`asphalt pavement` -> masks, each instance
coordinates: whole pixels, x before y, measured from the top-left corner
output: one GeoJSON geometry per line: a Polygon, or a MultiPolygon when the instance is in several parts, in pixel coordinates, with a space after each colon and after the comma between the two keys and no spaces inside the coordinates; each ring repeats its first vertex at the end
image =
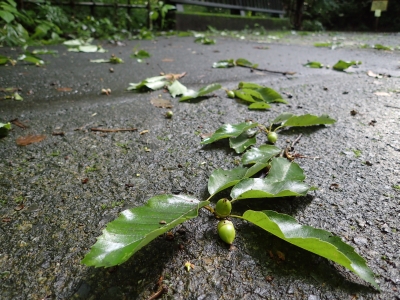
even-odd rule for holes
{"type": "MultiPolygon", "coordinates": [[[[10,94],[3,90],[14,86],[24,101],[0,100],[0,122],[15,120],[8,136],[0,140],[0,299],[150,299],[158,287],[157,283],[161,275],[169,289],[164,299],[400,299],[400,258],[399,254],[400,210],[400,37],[396,34],[327,33],[311,35],[272,33],[258,36],[240,34],[236,37],[215,34],[216,45],[194,44],[194,37],[161,36],[153,40],[131,40],[119,45],[103,41],[95,41],[109,52],[103,53],[70,53],[64,45],[46,47],[59,52],[57,56],[43,55],[46,65],[41,67],[19,62],[14,66],[0,66],[0,86],[3,97],[10,94]],[[375,274],[380,292],[340,266],[281,241],[258,228],[233,220],[237,228],[237,237],[231,250],[218,239],[215,218],[206,211],[200,211],[199,217],[179,226],[172,232],[174,238],[161,236],[142,249],[123,265],[107,269],[87,267],[79,263],[108,222],[114,220],[123,209],[140,206],[153,196],[166,193],[191,195],[199,199],[207,199],[207,179],[215,168],[232,169],[240,157],[223,142],[201,147],[201,135],[212,132],[225,123],[236,124],[250,119],[265,125],[282,111],[297,114],[327,114],[338,121],[334,125],[283,131],[276,145],[283,148],[303,134],[294,148],[300,157],[295,160],[305,171],[307,184],[318,188],[304,197],[268,200],[242,201],[233,207],[235,214],[241,214],[248,209],[270,209],[291,215],[300,223],[330,231],[355,248],[375,274]],[[125,89],[130,85],[161,73],[187,73],[179,82],[193,90],[212,83],[220,83],[225,89],[235,89],[241,81],[252,82],[273,88],[284,96],[288,104],[275,104],[267,111],[251,111],[244,103],[228,98],[222,88],[208,98],[183,102],[163,90],[138,94],[125,89]],[[213,61],[244,58],[268,70],[296,73],[292,76],[251,70],[247,68],[213,69],[213,61]],[[331,67],[339,60],[363,62],[347,72],[337,72],[329,68],[313,69],[303,66],[309,61],[317,61],[331,67]],[[41,134],[45,139],[25,146],[17,146],[17,138],[41,134]],[[124,60],[123,64],[93,63],[91,59],[109,58],[112,54],[124,60]],[[152,56],[140,63],[130,55],[139,48],[148,51],[152,56]],[[137,128],[126,132],[99,132],[90,129],[137,128]],[[157,107],[152,104],[159,99],[170,101],[172,108],[157,107]],[[394,50],[380,50],[370,47],[377,44],[389,46],[394,50]],[[189,273],[183,266],[188,260],[195,266],[189,273]],[[317,43],[332,43],[331,47],[315,47],[317,43]],[[164,117],[167,110],[173,110],[173,118],[164,117]],[[102,93],[102,89],[110,89],[109,95],[102,93]]],[[[0,54],[16,58],[21,49],[2,47],[0,54]]],[[[266,137],[261,134],[257,145],[266,144],[266,137]]]]}

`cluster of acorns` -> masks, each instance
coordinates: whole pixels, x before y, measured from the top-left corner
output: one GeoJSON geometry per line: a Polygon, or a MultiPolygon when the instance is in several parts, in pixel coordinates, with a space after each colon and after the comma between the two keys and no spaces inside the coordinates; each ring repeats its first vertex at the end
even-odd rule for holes
{"type": "MultiPolygon", "coordinates": [[[[226,243],[231,245],[235,238],[235,229],[233,223],[230,221],[225,219],[218,222],[217,229],[220,238],[226,243]]],[[[215,214],[220,218],[225,218],[229,216],[231,212],[232,208],[232,204],[231,203],[228,199],[224,198],[222,199],[221,199],[217,202],[215,210],[215,214]]]]}

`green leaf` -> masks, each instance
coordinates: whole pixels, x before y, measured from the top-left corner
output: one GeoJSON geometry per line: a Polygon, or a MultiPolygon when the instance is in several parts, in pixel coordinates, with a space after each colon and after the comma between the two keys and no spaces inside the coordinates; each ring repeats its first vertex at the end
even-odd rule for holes
{"type": "Polygon", "coordinates": [[[171,95],[171,96],[175,98],[177,95],[181,95],[186,93],[188,91],[187,87],[183,85],[177,80],[175,80],[172,84],[168,86],[168,89],[171,95]]]}
{"type": "Polygon", "coordinates": [[[388,46],[385,46],[381,44],[376,44],[375,43],[374,48],[378,50],[384,50],[391,51],[394,49],[388,46]]]}
{"type": "Polygon", "coordinates": [[[9,23],[13,21],[15,17],[13,16],[15,15],[9,12],[4,10],[0,10],[0,18],[1,18],[7,23],[9,23]]]}
{"type": "Polygon", "coordinates": [[[297,163],[291,162],[285,158],[279,157],[275,157],[277,158],[272,158],[271,163],[271,167],[268,174],[267,178],[272,182],[287,181],[303,181],[305,178],[304,172],[297,163]]]}
{"type": "Polygon", "coordinates": [[[90,62],[95,63],[109,63],[110,61],[110,59],[93,59],[91,60],[90,61],[90,62]]]}
{"type": "Polygon", "coordinates": [[[230,170],[226,170],[218,169],[214,170],[210,176],[208,182],[208,190],[210,195],[214,195],[219,192],[237,184],[241,179],[243,179],[247,171],[247,168],[242,167],[238,167],[230,170]]]}
{"type": "Polygon", "coordinates": [[[221,85],[219,84],[214,83],[204,87],[197,91],[198,92],[191,90],[187,90],[187,92],[183,94],[179,101],[183,101],[196,98],[201,97],[217,90],[221,88],[221,85]]]}
{"type": "Polygon", "coordinates": [[[226,138],[237,137],[245,131],[246,131],[251,128],[257,127],[258,123],[243,122],[235,125],[227,124],[225,124],[215,131],[212,136],[204,139],[204,140],[200,143],[204,145],[212,143],[218,140],[226,138]]]}
{"type": "Polygon", "coordinates": [[[16,91],[13,96],[13,99],[17,101],[22,101],[23,99],[16,91]]]}
{"type": "Polygon", "coordinates": [[[263,102],[256,102],[251,104],[247,107],[250,109],[255,110],[266,110],[272,107],[267,103],[263,102]]]}
{"type": "Polygon", "coordinates": [[[117,219],[109,223],[90,251],[81,262],[87,266],[104,267],[109,267],[121,264],[126,261],[136,252],[160,235],[170,230],[176,226],[186,221],[197,217],[199,209],[210,203],[207,201],[200,201],[189,196],[179,195],[161,195],[150,198],[146,205],[123,211],[117,219]]]}
{"type": "Polygon", "coordinates": [[[9,59],[8,57],[1,55],[0,56],[0,65],[3,65],[8,63],[9,59]]]}
{"type": "Polygon", "coordinates": [[[236,60],[235,63],[238,66],[252,67],[255,68],[259,65],[255,64],[254,64],[247,60],[243,58],[240,58],[236,60]]]}
{"type": "Polygon", "coordinates": [[[352,66],[353,65],[357,65],[362,63],[358,61],[352,61],[348,62],[341,60],[339,60],[333,67],[333,69],[339,71],[343,71],[348,68],[352,66]]]}
{"type": "Polygon", "coordinates": [[[215,68],[230,68],[235,66],[235,63],[233,59],[228,59],[230,60],[221,60],[217,62],[214,62],[212,67],[215,68]]]}
{"type": "Polygon", "coordinates": [[[149,89],[156,90],[162,88],[166,85],[167,85],[171,84],[167,80],[166,76],[158,76],[154,77],[148,78],[139,83],[129,83],[130,87],[128,87],[128,90],[142,90],[149,89]]]}
{"type": "Polygon", "coordinates": [[[309,186],[304,183],[297,181],[284,181],[274,182],[268,179],[268,177],[264,179],[258,178],[250,178],[244,179],[234,186],[231,191],[231,198],[241,200],[239,199],[260,198],[274,198],[278,197],[299,196],[303,196],[307,194],[309,186]]]}
{"type": "Polygon", "coordinates": [[[22,60],[27,62],[39,65],[43,65],[44,63],[44,61],[39,58],[28,52],[24,54],[23,54],[18,57],[18,60],[22,60]]]}
{"type": "Polygon", "coordinates": [[[142,50],[138,50],[140,51],[136,51],[130,56],[136,58],[141,59],[150,58],[151,56],[148,51],[142,50]]]}
{"type": "Polygon", "coordinates": [[[262,98],[263,100],[268,103],[275,102],[282,102],[286,103],[286,101],[282,99],[282,96],[277,92],[271,88],[267,87],[266,87],[255,90],[262,96],[262,98]]]}
{"type": "Polygon", "coordinates": [[[236,153],[240,153],[244,152],[247,148],[255,144],[256,144],[256,138],[255,136],[251,137],[250,138],[246,132],[244,132],[237,137],[233,137],[229,138],[229,140],[230,148],[234,149],[236,153]]]}
{"type": "Polygon", "coordinates": [[[317,116],[309,114],[298,116],[293,116],[289,118],[285,121],[283,122],[282,126],[289,127],[295,127],[312,126],[319,125],[332,124],[336,122],[337,121],[333,119],[326,115],[317,116]]]}
{"type": "Polygon", "coordinates": [[[323,68],[324,65],[322,63],[314,61],[310,61],[312,62],[309,62],[303,65],[310,68],[323,68]]]}
{"type": "Polygon", "coordinates": [[[195,39],[196,44],[197,43],[200,43],[206,45],[214,45],[216,42],[216,40],[207,38],[205,37],[199,37],[195,39]]]}
{"type": "Polygon", "coordinates": [[[271,159],[272,158],[280,153],[281,149],[275,146],[269,145],[262,145],[262,146],[248,150],[242,157],[241,161],[243,165],[253,164],[253,166],[249,168],[246,174],[246,177],[250,177],[254,175],[260,171],[268,166],[271,159]]]}
{"type": "Polygon", "coordinates": [[[32,54],[39,55],[49,54],[56,55],[58,54],[58,51],[56,50],[40,49],[36,49],[32,51],[32,54]]]}
{"type": "Polygon", "coordinates": [[[81,52],[89,53],[96,52],[98,51],[98,47],[95,45],[81,45],[83,46],[79,46],[78,49],[81,52]]]}
{"type": "Polygon", "coordinates": [[[259,89],[264,87],[262,86],[254,83],[248,82],[240,82],[238,86],[241,89],[259,89]]]}
{"type": "Polygon", "coordinates": [[[343,266],[353,272],[376,288],[380,289],[375,281],[373,272],[368,267],[364,259],[355,252],[353,248],[345,243],[338,237],[333,235],[329,232],[324,230],[298,224],[294,218],[290,216],[267,210],[260,212],[249,210],[243,214],[243,219],[256,225],[276,236],[294,245],[323,257],[331,260],[343,266]]]}
{"type": "Polygon", "coordinates": [[[11,123],[9,122],[5,123],[1,123],[0,121],[0,128],[4,128],[8,130],[11,130],[11,123]]]}
{"type": "Polygon", "coordinates": [[[293,116],[294,116],[293,114],[289,113],[282,113],[282,114],[275,118],[271,123],[274,124],[279,124],[284,122],[293,116]]]}
{"type": "MultiPolygon", "coordinates": [[[[256,101],[251,94],[245,91],[244,93],[243,90],[235,90],[234,93],[236,98],[238,98],[244,101],[250,102],[252,103],[256,102],[256,101]]],[[[246,90],[249,91],[254,91],[252,90],[246,90]]],[[[258,94],[257,91],[256,93],[258,94]]]]}

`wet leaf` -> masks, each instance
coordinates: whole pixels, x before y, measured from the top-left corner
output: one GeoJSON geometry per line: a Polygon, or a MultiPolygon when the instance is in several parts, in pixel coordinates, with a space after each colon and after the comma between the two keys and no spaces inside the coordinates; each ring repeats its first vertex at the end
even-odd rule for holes
{"type": "Polygon", "coordinates": [[[251,137],[250,138],[246,132],[244,132],[237,137],[233,137],[229,138],[229,140],[230,148],[234,149],[236,153],[241,153],[243,152],[249,147],[256,144],[256,138],[255,136],[251,137]]]}
{"type": "Polygon", "coordinates": [[[298,224],[294,218],[288,215],[282,214],[268,210],[256,212],[258,211],[247,210],[244,214],[242,218],[260,227],[270,233],[294,245],[323,257],[333,261],[343,266],[353,272],[376,288],[380,289],[375,281],[373,272],[368,267],[364,259],[356,253],[352,247],[346,244],[338,237],[333,235],[329,232],[324,230],[298,224]]]}
{"type": "Polygon", "coordinates": [[[314,61],[310,61],[312,62],[309,62],[303,65],[310,68],[322,68],[325,66],[322,63],[314,61]]]}
{"type": "Polygon", "coordinates": [[[172,84],[168,86],[168,89],[171,95],[171,96],[175,98],[177,95],[181,95],[185,94],[188,90],[186,86],[182,85],[178,80],[175,80],[172,84]]]}
{"type": "Polygon", "coordinates": [[[221,88],[221,85],[219,84],[214,83],[204,87],[197,91],[189,90],[186,91],[180,99],[179,101],[183,101],[191,99],[193,99],[204,96],[221,88]]]}
{"type": "Polygon", "coordinates": [[[25,146],[33,143],[37,143],[42,141],[47,137],[44,135],[27,135],[29,136],[21,137],[17,138],[16,143],[20,146],[25,146]]]}
{"type": "Polygon", "coordinates": [[[167,232],[178,225],[186,221],[197,217],[199,208],[209,204],[209,201],[199,201],[191,196],[177,195],[160,195],[150,198],[146,205],[123,211],[117,219],[109,223],[97,241],[92,247],[90,251],[81,262],[87,266],[104,267],[109,267],[121,264],[129,259],[133,254],[159,236],[167,232]],[[160,220],[165,221],[160,225],[160,220]]]}
{"type": "Polygon", "coordinates": [[[354,65],[358,65],[362,63],[358,61],[354,61],[346,62],[348,61],[339,60],[333,67],[333,69],[339,71],[343,71],[348,68],[354,65]]]}
{"type": "Polygon", "coordinates": [[[322,125],[333,124],[337,121],[333,119],[326,115],[317,116],[309,114],[305,114],[307,115],[296,116],[292,116],[282,123],[282,126],[287,127],[298,127],[309,126],[322,125]]]}
{"type": "Polygon", "coordinates": [[[204,139],[204,140],[200,143],[204,145],[212,143],[218,140],[226,138],[237,137],[245,131],[246,131],[251,128],[257,127],[259,123],[255,123],[243,122],[245,123],[240,123],[235,125],[227,124],[222,125],[219,129],[218,129],[209,137],[204,139]]]}
{"type": "Polygon", "coordinates": [[[214,170],[210,176],[208,182],[208,190],[211,196],[238,183],[242,179],[244,178],[247,171],[247,168],[242,167],[238,167],[230,170],[226,170],[218,169],[214,170]]]}

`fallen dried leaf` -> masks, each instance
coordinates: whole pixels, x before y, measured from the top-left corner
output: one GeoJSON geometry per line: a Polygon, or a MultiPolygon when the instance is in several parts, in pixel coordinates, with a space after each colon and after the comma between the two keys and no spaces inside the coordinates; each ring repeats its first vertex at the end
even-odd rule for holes
{"type": "Polygon", "coordinates": [[[25,129],[29,127],[27,126],[21,122],[17,119],[14,119],[10,121],[11,123],[23,129],[25,129]]]}
{"type": "Polygon", "coordinates": [[[277,255],[280,260],[285,261],[285,254],[282,252],[278,250],[276,251],[277,253],[277,255]]]}
{"type": "Polygon", "coordinates": [[[171,58],[165,58],[161,60],[164,62],[172,62],[175,60],[171,58]]]}
{"type": "Polygon", "coordinates": [[[375,92],[374,94],[378,96],[390,96],[390,94],[386,92],[375,92]]]}
{"type": "Polygon", "coordinates": [[[145,134],[149,132],[149,130],[144,130],[139,133],[141,135],[145,134]]]}
{"type": "Polygon", "coordinates": [[[151,104],[156,107],[163,108],[171,108],[174,106],[171,103],[171,101],[166,99],[160,98],[154,98],[150,100],[151,104]]]}
{"type": "Polygon", "coordinates": [[[176,74],[170,73],[166,74],[165,77],[168,81],[172,81],[177,80],[183,77],[188,73],[184,72],[180,74],[176,74]]]}
{"type": "Polygon", "coordinates": [[[46,137],[45,135],[27,135],[29,136],[21,137],[17,138],[16,143],[20,146],[25,146],[30,144],[39,142],[43,141],[46,137]]]}
{"type": "Polygon", "coordinates": [[[9,217],[4,217],[3,219],[2,217],[2,222],[6,223],[11,222],[12,219],[9,217]]]}
{"type": "Polygon", "coordinates": [[[72,88],[66,87],[61,87],[56,89],[58,90],[56,91],[63,92],[68,92],[72,91],[72,88]]]}

